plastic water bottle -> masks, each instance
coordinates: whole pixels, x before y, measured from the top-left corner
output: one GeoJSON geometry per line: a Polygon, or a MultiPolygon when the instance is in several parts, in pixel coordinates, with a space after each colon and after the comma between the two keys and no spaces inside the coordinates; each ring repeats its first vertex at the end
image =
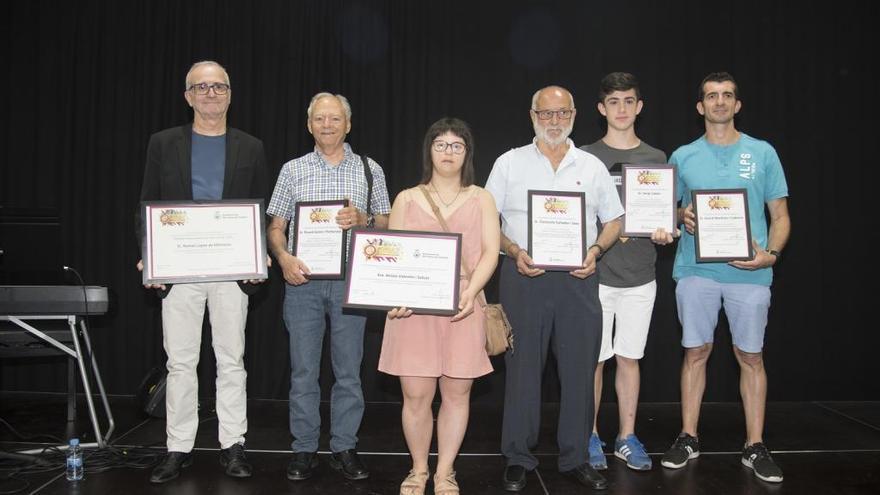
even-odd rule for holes
{"type": "Polygon", "coordinates": [[[82,451],[79,445],[79,438],[72,438],[69,442],[69,447],[67,452],[66,465],[66,476],[67,480],[71,481],[82,480],[84,472],[82,451]]]}

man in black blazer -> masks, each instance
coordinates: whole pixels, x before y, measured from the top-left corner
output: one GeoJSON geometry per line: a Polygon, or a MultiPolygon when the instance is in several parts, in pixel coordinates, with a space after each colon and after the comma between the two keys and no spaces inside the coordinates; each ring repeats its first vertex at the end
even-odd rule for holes
{"type": "MultiPolygon", "coordinates": [[[[163,342],[167,357],[168,376],[166,384],[167,442],[168,454],[153,471],[150,482],[163,483],[178,477],[181,467],[189,467],[198,424],[198,379],[196,374],[205,304],[209,307],[213,346],[217,363],[217,397],[218,437],[221,447],[220,462],[229,476],[250,477],[253,470],[245,455],[244,438],[247,429],[246,408],[246,372],[243,361],[248,295],[258,290],[257,281],[192,283],[144,286],[157,290],[162,299],[163,342]]],[[[227,127],[226,117],[232,94],[228,75],[223,67],[211,60],[193,64],[186,77],[185,99],[195,112],[192,124],[163,130],[152,135],[149,142],[140,201],[171,200],[265,199],[266,173],[264,148],[261,141],[239,130],[227,127]]]]}

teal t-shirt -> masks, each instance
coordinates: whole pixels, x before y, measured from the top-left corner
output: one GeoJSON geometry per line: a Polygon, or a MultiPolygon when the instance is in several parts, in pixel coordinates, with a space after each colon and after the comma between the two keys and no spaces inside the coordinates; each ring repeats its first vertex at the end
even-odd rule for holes
{"type": "MultiPolygon", "coordinates": [[[[766,248],[768,232],[768,225],[765,213],[765,202],[789,196],[782,165],[776,152],[770,144],[741,133],[738,141],[730,145],[722,146],[711,144],[703,136],[691,143],[680,147],[671,155],[670,162],[677,166],[677,188],[682,208],[691,204],[691,190],[743,188],[747,190],[750,227],[752,236],[759,246],[766,248]]],[[[677,280],[690,276],[700,276],[724,283],[745,283],[769,286],[772,282],[773,271],[770,267],[752,271],[739,269],[724,263],[695,263],[695,237],[682,228],[682,236],[679,241],[673,271],[673,278],[677,280]]]]}

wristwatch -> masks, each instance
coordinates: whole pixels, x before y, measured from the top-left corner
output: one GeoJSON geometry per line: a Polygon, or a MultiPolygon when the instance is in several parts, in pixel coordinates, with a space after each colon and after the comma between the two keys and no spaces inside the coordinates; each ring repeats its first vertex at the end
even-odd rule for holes
{"type": "Polygon", "coordinates": [[[778,251],[773,249],[771,249],[766,252],[769,254],[775,256],[777,261],[779,261],[781,258],[781,252],[778,251]]]}
{"type": "Polygon", "coordinates": [[[368,215],[366,221],[366,227],[370,228],[374,227],[375,223],[375,217],[372,215],[368,215]]]}
{"type": "Polygon", "coordinates": [[[601,258],[604,254],[605,250],[602,247],[602,246],[597,243],[593,244],[586,249],[588,250],[592,248],[592,247],[596,247],[599,251],[597,257],[596,255],[596,259],[597,259],[601,258]]]}

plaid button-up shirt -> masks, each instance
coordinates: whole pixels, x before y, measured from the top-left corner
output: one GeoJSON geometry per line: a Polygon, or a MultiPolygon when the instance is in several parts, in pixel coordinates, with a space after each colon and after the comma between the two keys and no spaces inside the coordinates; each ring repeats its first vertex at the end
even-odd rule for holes
{"type": "MultiPolygon", "coordinates": [[[[317,150],[285,163],[280,172],[267,210],[267,214],[288,220],[288,252],[293,253],[295,231],[295,203],[304,201],[338,200],[348,198],[351,204],[364,212],[367,208],[367,183],[361,158],[353,152],[349,144],[345,143],[343,160],[336,166],[329,165],[317,150]]],[[[373,215],[382,215],[390,213],[391,208],[383,169],[369,157],[368,162],[373,176],[372,211],[373,215]]],[[[346,251],[348,251],[350,231],[346,231],[346,251]]]]}

